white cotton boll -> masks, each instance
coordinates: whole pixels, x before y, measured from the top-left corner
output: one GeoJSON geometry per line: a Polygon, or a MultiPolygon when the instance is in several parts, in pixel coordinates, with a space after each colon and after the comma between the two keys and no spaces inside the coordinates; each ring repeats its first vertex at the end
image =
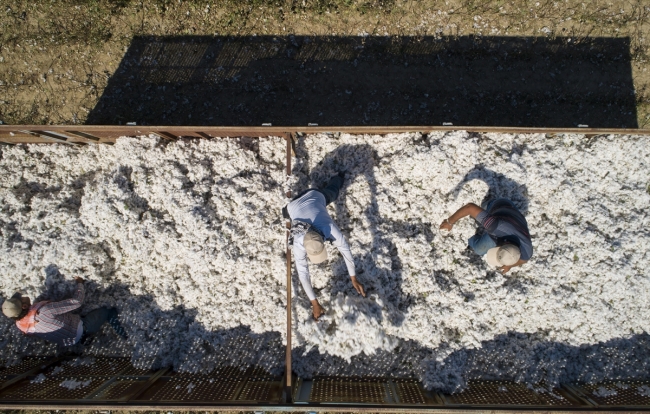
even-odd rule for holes
{"type": "Polygon", "coordinates": [[[65,363],[73,367],[86,366],[91,366],[95,364],[96,360],[94,357],[88,356],[86,357],[78,357],[68,362],[65,363]]]}
{"type": "Polygon", "coordinates": [[[45,381],[48,378],[42,373],[40,373],[30,381],[30,383],[35,384],[39,384],[45,381]]]}
{"type": "Polygon", "coordinates": [[[604,398],[607,397],[614,396],[618,394],[616,390],[611,389],[602,386],[593,391],[593,395],[604,398]]]}
{"type": "Polygon", "coordinates": [[[90,379],[84,381],[80,380],[79,381],[74,378],[70,379],[68,379],[64,381],[59,384],[60,386],[69,390],[75,390],[79,388],[84,388],[89,386],[92,382],[92,380],[90,379]]]}
{"type": "MultiPolygon", "coordinates": [[[[272,228],[284,203],[283,183],[285,141],[280,138],[256,138],[253,147],[247,147],[235,139],[179,141],[162,145],[157,137],[120,138],[114,146],[88,146],[80,149],[53,145],[31,145],[4,149],[0,163],[0,198],[5,203],[0,220],[17,223],[15,230],[2,232],[3,249],[0,270],[14,277],[2,279],[0,287],[5,298],[20,289],[34,298],[44,293],[57,300],[71,297],[73,276],[81,276],[89,281],[84,312],[100,306],[116,306],[120,311],[120,319],[130,337],[128,343],[118,339],[109,326],[84,351],[96,355],[115,355],[118,349],[142,367],[181,366],[186,341],[199,338],[218,347],[219,340],[211,334],[219,331],[226,335],[248,335],[247,331],[236,331],[244,325],[260,335],[275,332],[284,333],[284,306],[281,301],[268,299],[266,293],[284,291],[284,260],[277,252],[284,250],[284,229],[272,228]],[[194,336],[182,335],[184,327],[193,323],[201,324],[194,336]]],[[[7,322],[5,331],[9,332],[0,356],[13,360],[25,354],[54,354],[51,344],[23,337],[7,322]]]]}
{"type": "Polygon", "coordinates": [[[396,340],[386,335],[377,320],[371,316],[376,310],[369,306],[371,299],[355,298],[339,294],[333,302],[329,304],[331,310],[328,314],[317,321],[308,320],[300,324],[299,329],[310,344],[318,345],[320,351],[348,360],[353,356],[363,353],[370,356],[379,350],[392,351],[397,344],[396,340]]]}
{"type": "Polygon", "coordinates": [[[645,397],[650,397],[650,386],[646,385],[641,385],[643,386],[639,386],[637,389],[638,394],[645,397]]]}
{"type": "MultiPolygon", "coordinates": [[[[366,357],[373,359],[372,369],[396,370],[423,380],[426,386],[448,391],[461,389],[471,374],[488,372],[494,378],[514,378],[522,382],[560,383],[566,372],[577,372],[581,359],[553,348],[558,343],[584,357],[591,347],[650,331],[650,275],[647,269],[647,230],[650,220],[643,212],[650,203],[648,159],[650,154],[644,138],[633,136],[600,136],[587,142],[582,135],[566,135],[554,140],[543,135],[479,134],[444,132],[377,135],[321,134],[304,137],[292,161],[294,176],[288,180],[284,166],[286,142],[281,138],[180,141],[163,145],[156,137],[119,139],[115,145],[82,147],[39,145],[3,147],[0,162],[1,239],[0,288],[5,299],[19,289],[34,298],[46,292],[53,300],[69,297],[74,275],[93,282],[84,311],[100,306],[117,306],[130,339],[121,342],[107,326],[84,353],[97,356],[121,352],[142,368],[168,366],[192,372],[206,372],[221,364],[254,360],[246,351],[265,347],[229,341],[248,336],[242,325],[259,335],[285,331],[285,230],[279,216],[287,188],[294,192],[325,184],[331,176],[345,169],[346,182],[339,199],[327,208],[350,242],[359,278],[369,293],[364,300],[353,291],[341,256],[329,245],[330,261],[310,268],[313,284],[328,315],[320,322],[314,322],[301,286],[294,284],[294,345],[313,353],[293,360],[296,370],[380,374],[354,364],[366,357]],[[502,276],[466,250],[467,240],[477,229],[472,219],[461,219],[446,238],[437,232],[438,224],[466,202],[481,203],[486,196],[506,196],[526,211],[536,253],[529,263],[502,276]],[[317,351],[325,358],[319,367],[308,366],[317,351]],[[415,363],[395,359],[412,352],[415,363]]],[[[0,342],[0,356],[13,364],[26,354],[53,355],[55,346],[25,337],[5,318],[0,324],[7,334],[0,342]]],[[[611,377],[611,366],[590,362],[581,381],[611,377]]],[[[266,339],[281,351],[261,350],[265,361],[283,361],[280,343],[287,338],[266,339]]],[[[612,357],[631,362],[641,358],[622,349],[612,357]]]]}
{"type": "Polygon", "coordinates": [[[298,180],[297,176],[293,175],[287,175],[284,181],[283,186],[283,191],[286,193],[292,190],[293,187],[298,184],[298,180]]]}
{"type": "MultiPolygon", "coordinates": [[[[573,135],[551,140],[542,135],[470,134],[463,132],[433,132],[423,141],[414,134],[392,134],[382,137],[341,134],[339,138],[324,134],[302,137],[305,154],[298,154],[294,170],[298,182],[293,191],[323,184],[340,169],[346,170],[346,183],[338,200],[327,209],[349,240],[360,281],[384,302],[381,313],[391,318],[372,317],[362,321],[377,332],[363,334],[364,339],[381,334],[404,341],[411,340],[433,353],[445,348],[445,359],[469,349],[481,349],[485,344],[511,332],[540,335],[547,341],[578,347],[648,331],[650,278],[645,264],[648,218],[640,213],[650,202],[647,186],[650,174],[646,165],[649,154],[647,145],[638,145],[640,137],[622,136],[602,136],[586,145],[583,136],[573,135]],[[486,197],[509,197],[526,212],[535,251],[531,262],[502,276],[466,250],[467,240],[477,229],[469,217],[458,222],[446,238],[436,231],[442,221],[467,202],[481,203],[486,197]]],[[[339,296],[355,297],[349,286],[342,284],[348,274],[336,250],[327,248],[331,261],[325,266],[310,266],[313,284],[325,309],[334,316],[343,311],[337,301],[339,296]]],[[[297,346],[348,357],[363,347],[351,350],[344,345],[355,341],[338,332],[338,319],[330,315],[327,323],[317,330],[311,320],[296,326],[297,346]]],[[[417,373],[426,383],[447,391],[461,388],[465,365],[448,361],[443,371],[417,373]]],[[[522,349],[509,358],[521,365],[512,372],[495,366],[492,377],[512,378],[517,371],[524,382],[540,371],[520,368],[535,363],[537,357],[522,349]]],[[[559,382],[558,373],[549,369],[546,380],[559,382]]],[[[590,368],[592,375],[605,375],[606,367],[590,368]]],[[[302,360],[294,361],[296,369],[303,369],[302,360]]],[[[310,314],[299,309],[297,313],[308,319],[310,314]]]]}

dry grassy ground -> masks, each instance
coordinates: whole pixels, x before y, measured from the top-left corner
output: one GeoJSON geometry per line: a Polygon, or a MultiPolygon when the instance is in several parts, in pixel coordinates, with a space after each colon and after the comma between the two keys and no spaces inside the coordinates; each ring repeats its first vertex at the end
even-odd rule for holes
{"type": "MultiPolygon", "coordinates": [[[[185,414],[194,413],[191,411],[145,411],[147,410],[139,411],[115,411],[93,410],[86,411],[80,410],[72,410],[68,411],[56,410],[7,410],[2,412],[5,414],[59,414],[63,413],[70,414],[167,414],[171,413],[176,414],[185,414]]],[[[217,411],[222,414],[246,414],[253,413],[253,411],[248,412],[230,411],[217,411]]],[[[265,412],[268,414],[280,414],[281,412],[276,413],[272,412],[265,412]]]]}
{"type": "MultiPolygon", "coordinates": [[[[493,36],[570,38],[576,45],[590,37],[629,38],[630,58],[636,103],[636,119],[638,127],[650,127],[650,5],[647,0],[576,1],[572,0],[247,0],[72,0],[50,1],[4,0],[0,8],[0,120],[8,124],[83,124],[98,102],[135,36],[229,36],[273,35],[282,36],[433,36],[452,40],[460,36],[493,36]]],[[[19,413],[50,413],[46,411],[9,411],[19,413]]]]}
{"type": "Polygon", "coordinates": [[[40,1],[5,0],[0,11],[0,120],[8,124],[66,124],[85,123],[129,47],[134,36],[264,35],[331,36],[431,36],[452,40],[462,35],[563,38],[576,45],[588,38],[628,38],[636,103],[636,122],[638,127],[650,127],[650,77],[648,61],[650,42],[650,6],[646,0],[577,1],[571,0],[433,0],[422,1],[376,0],[90,0],[40,1]]]}

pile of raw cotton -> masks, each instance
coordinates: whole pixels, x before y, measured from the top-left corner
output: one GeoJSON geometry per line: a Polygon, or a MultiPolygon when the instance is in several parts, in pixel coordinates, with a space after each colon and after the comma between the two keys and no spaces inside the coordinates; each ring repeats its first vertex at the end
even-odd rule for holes
{"type": "MultiPolygon", "coordinates": [[[[117,306],[130,339],[123,341],[107,327],[84,348],[78,347],[84,357],[125,354],[139,367],[172,366],[179,371],[206,372],[218,366],[256,364],[276,373],[282,371],[285,330],[285,229],[280,213],[287,185],[295,192],[325,183],[335,172],[346,171],[346,181],[338,200],[327,208],[350,242],[358,276],[368,294],[365,299],[354,293],[341,256],[329,245],[330,262],[310,267],[313,284],[328,314],[316,323],[294,269],[294,370],[299,374],[410,376],[422,380],[426,387],[448,392],[458,391],[472,378],[512,379],[530,384],[648,378],[650,371],[650,273],[648,269],[650,153],[646,138],[636,136],[518,135],[443,132],[424,135],[417,133],[382,136],[323,135],[298,137],[292,180],[285,180],[285,143],[280,139],[234,139],[161,142],[156,138],[121,139],[113,146],[26,145],[0,148],[0,293],[6,298],[19,289],[35,297],[57,300],[71,296],[74,276],[86,278],[87,295],[82,314],[98,306],[117,306]],[[531,262],[502,276],[465,247],[477,228],[472,218],[462,219],[446,237],[436,231],[441,221],[467,202],[482,204],[495,197],[509,197],[527,216],[535,251],[531,262]]],[[[25,337],[5,318],[1,318],[0,358],[10,363],[25,355],[52,354],[57,349],[39,340],[25,337]]]]}
{"type": "MultiPolygon", "coordinates": [[[[116,306],[129,338],[127,342],[118,337],[107,327],[82,351],[89,355],[130,355],[135,365],[142,367],[172,366],[185,371],[206,371],[223,364],[241,366],[250,363],[281,371],[285,325],[285,293],[284,228],[278,216],[285,199],[283,195],[285,146],[281,138],[197,140],[164,144],[154,137],[122,138],[114,146],[102,145],[78,148],[62,145],[2,146],[0,164],[0,290],[5,299],[19,289],[34,298],[58,300],[72,296],[74,276],[86,279],[86,297],[82,314],[99,306],[116,306]]],[[[37,339],[25,337],[3,316],[0,321],[4,333],[0,341],[0,358],[10,363],[24,355],[53,354],[57,348],[37,339]]]]}
{"type": "Polygon", "coordinates": [[[330,263],[310,266],[313,284],[328,315],[318,322],[311,321],[309,304],[294,274],[296,316],[294,366],[299,374],[414,375],[428,386],[446,391],[459,390],[470,377],[498,378],[554,384],[564,380],[587,380],[648,376],[650,315],[649,220],[650,147],[645,137],[564,135],[558,136],[443,132],[424,135],[417,133],[383,136],[320,135],[299,137],[294,161],[295,191],[324,185],[332,175],[345,170],[346,182],[338,200],[327,208],[350,242],[358,277],[369,293],[365,299],[354,293],[342,257],[329,245],[330,263]],[[460,220],[447,238],[437,231],[440,223],[469,201],[481,205],[496,197],[510,198],[526,216],[533,239],[534,257],[526,264],[502,276],[467,248],[467,240],[478,228],[470,217],[460,220]]]}

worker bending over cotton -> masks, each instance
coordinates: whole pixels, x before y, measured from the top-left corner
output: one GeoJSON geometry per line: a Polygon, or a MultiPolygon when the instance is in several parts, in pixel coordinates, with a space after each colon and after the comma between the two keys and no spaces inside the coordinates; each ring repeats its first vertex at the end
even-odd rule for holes
{"type": "Polygon", "coordinates": [[[84,282],[83,278],[76,278],[76,289],[72,298],[60,301],[40,301],[32,305],[29,297],[23,295],[19,292],[3,302],[2,310],[5,315],[15,321],[17,326],[25,335],[38,337],[65,347],[74,345],[79,343],[84,344],[89,337],[99,332],[103,324],[108,322],[118,335],[127,340],[127,335],[119,322],[117,309],[104,307],[96,309],[83,316],[73,312],[82,306],[85,294],[84,282]]]}
{"type": "Polygon", "coordinates": [[[321,263],[327,260],[327,253],[324,242],[330,241],[339,251],[343,257],[352,283],[356,291],[363,296],[366,296],[362,284],[357,281],[354,263],[349,245],[338,227],[333,221],[327,211],[326,206],[337,199],[344,180],[344,173],[332,177],[324,189],[310,189],[300,194],[283,209],[283,215],[291,220],[291,231],[289,243],[293,250],[296,267],[301,283],[312,305],[313,319],[318,319],[324,312],[315,295],[311,283],[307,259],[315,264],[321,263]]]}
{"type": "Polygon", "coordinates": [[[509,199],[499,198],[488,203],[485,210],[473,203],[469,203],[462,207],[440,224],[440,229],[444,231],[451,231],[455,223],[462,218],[469,215],[477,221],[486,231],[482,234],[476,234],[468,240],[469,247],[480,256],[485,256],[488,264],[496,267],[504,274],[514,267],[520,266],[528,261],[532,257],[533,247],[526,220],[523,215],[509,199]]]}

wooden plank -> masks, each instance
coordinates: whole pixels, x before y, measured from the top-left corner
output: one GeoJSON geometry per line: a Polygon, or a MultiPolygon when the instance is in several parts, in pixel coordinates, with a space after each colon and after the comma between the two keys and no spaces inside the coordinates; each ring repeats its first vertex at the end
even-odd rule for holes
{"type": "Polygon", "coordinates": [[[100,141],[100,138],[88,133],[83,132],[79,131],[75,131],[67,130],[69,131],[64,131],[66,132],[80,137],[91,141],[96,141],[96,142],[100,141]]]}
{"type": "Polygon", "coordinates": [[[166,131],[152,131],[151,133],[165,140],[172,141],[178,139],[178,136],[166,131]]]}
{"type": "MultiPolygon", "coordinates": [[[[290,222],[287,223],[286,238],[286,284],[287,296],[286,319],[287,323],[286,328],[286,332],[287,339],[285,361],[285,374],[286,378],[285,387],[285,398],[287,403],[290,403],[292,399],[292,362],[291,357],[292,347],[291,343],[292,329],[292,314],[291,267],[291,251],[288,243],[290,231],[290,222]]],[[[286,176],[289,177],[292,173],[291,164],[292,148],[291,144],[292,140],[291,133],[286,138],[286,176]]],[[[287,198],[291,198],[291,190],[288,190],[286,194],[287,198]]]]}
{"type": "MultiPolygon", "coordinates": [[[[198,136],[197,130],[212,137],[224,137],[247,136],[257,137],[270,136],[284,136],[287,131],[309,133],[338,132],[345,133],[382,135],[390,133],[411,132],[419,132],[428,133],[438,131],[453,131],[464,130],[469,132],[488,133],[500,133],[535,134],[540,133],[553,134],[570,133],[590,135],[611,134],[625,134],[650,135],[650,129],[612,128],[547,128],[464,126],[331,126],[327,127],[319,126],[308,127],[302,126],[266,126],[244,127],[225,126],[213,127],[181,126],[132,126],[86,125],[80,126],[74,125],[75,131],[112,141],[122,136],[137,136],[149,134],[166,132],[176,136],[198,136]]],[[[56,133],[64,133],[70,130],[72,126],[60,125],[0,125],[0,139],[13,138],[10,133],[20,131],[29,131],[48,131],[56,133]]]]}
{"type": "Polygon", "coordinates": [[[24,136],[17,136],[1,138],[3,142],[14,145],[19,144],[51,144],[52,142],[51,140],[47,140],[43,138],[36,136],[28,136],[22,135],[24,136]]]}
{"type": "Polygon", "coordinates": [[[18,132],[31,135],[42,138],[46,141],[51,141],[57,143],[63,143],[69,145],[77,145],[78,143],[69,142],[67,137],[61,136],[54,134],[49,133],[45,131],[37,130],[19,130],[18,132]]]}
{"type": "Polygon", "coordinates": [[[291,134],[289,140],[290,138],[291,144],[291,152],[293,156],[296,156],[296,144],[295,140],[293,136],[293,134],[291,134]]]}
{"type": "Polygon", "coordinates": [[[34,134],[57,141],[69,142],[70,137],[63,135],[65,134],[57,133],[57,134],[46,131],[40,130],[36,131],[26,131],[33,134],[34,134]]]}

